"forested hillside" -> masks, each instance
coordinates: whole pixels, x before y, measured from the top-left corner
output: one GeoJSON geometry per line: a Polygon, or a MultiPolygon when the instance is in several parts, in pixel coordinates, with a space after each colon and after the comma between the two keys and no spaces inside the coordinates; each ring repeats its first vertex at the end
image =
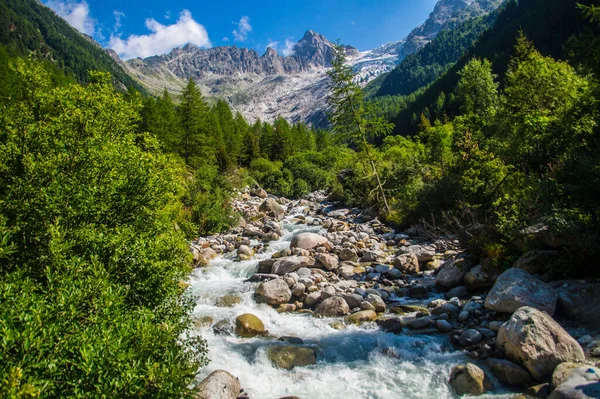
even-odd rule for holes
{"type": "Polygon", "coordinates": [[[0,3],[0,45],[5,47],[5,51],[12,55],[26,56],[32,54],[39,59],[51,61],[54,65],[68,76],[73,78],[82,83],[89,82],[89,71],[94,70],[111,73],[120,89],[130,87],[140,91],[145,90],[129,76],[123,69],[109,54],[90,38],[85,36],[74,29],[68,23],[38,1],[34,0],[5,0],[0,3]]]}

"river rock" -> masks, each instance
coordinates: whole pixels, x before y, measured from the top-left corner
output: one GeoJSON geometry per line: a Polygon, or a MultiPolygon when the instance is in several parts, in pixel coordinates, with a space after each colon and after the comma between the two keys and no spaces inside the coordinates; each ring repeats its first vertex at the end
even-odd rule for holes
{"type": "Polygon", "coordinates": [[[485,363],[492,373],[501,383],[511,387],[524,387],[530,384],[532,381],[530,374],[522,367],[514,363],[504,359],[500,359],[490,358],[485,361],[485,363]]]}
{"type": "Polygon", "coordinates": [[[381,313],[385,312],[386,308],[386,304],[380,296],[373,294],[368,294],[366,298],[365,297],[365,301],[371,304],[374,308],[377,313],[381,313]]]}
{"type": "Polygon", "coordinates": [[[585,399],[600,398],[600,369],[595,367],[588,366],[584,366],[574,369],[568,378],[549,395],[548,399],[585,399]]]}
{"type": "Polygon", "coordinates": [[[343,294],[342,296],[343,298],[348,304],[351,309],[358,308],[363,300],[363,296],[356,294],[343,294]]]}
{"type": "Polygon", "coordinates": [[[277,201],[271,198],[267,198],[259,207],[259,211],[268,215],[272,217],[278,218],[282,217],[285,213],[284,209],[277,201]]]}
{"type": "Polygon", "coordinates": [[[454,315],[458,314],[461,310],[456,306],[450,303],[445,303],[440,306],[436,307],[430,311],[432,312],[431,313],[435,315],[439,315],[443,314],[454,315]]]}
{"type": "Polygon", "coordinates": [[[447,262],[440,268],[436,278],[436,284],[441,290],[446,291],[458,286],[463,285],[465,276],[469,270],[473,267],[472,261],[465,257],[459,257],[447,262]]]}
{"type": "Polygon", "coordinates": [[[487,309],[496,311],[502,313],[512,313],[524,306],[532,307],[546,312],[552,316],[555,311],[557,299],[557,294],[555,290],[543,282],[537,279],[522,269],[511,268],[500,275],[488,295],[486,299],[485,305],[487,309]]]}
{"type": "Polygon", "coordinates": [[[298,367],[312,365],[316,364],[317,359],[315,350],[308,348],[290,345],[284,346],[272,346],[267,351],[267,356],[272,363],[277,367],[288,370],[298,367]]]}
{"type": "Polygon", "coordinates": [[[316,291],[308,294],[304,301],[304,305],[310,308],[311,308],[317,305],[321,300],[321,291],[316,291]]]}
{"type": "Polygon", "coordinates": [[[341,277],[345,279],[349,279],[355,276],[355,270],[356,270],[354,266],[349,264],[342,264],[337,270],[337,272],[341,277]]]}
{"type": "Polygon", "coordinates": [[[483,340],[483,338],[482,334],[478,331],[474,329],[468,329],[462,333],[459,338],[459,344],[464,347],[465,347],[477,344],[483,340]]]}
{"type": "Polygon", "coordinates": [[[475,291],[475,290],[479,290],[491,288],[494,284],[499,274],[496,269],[491,267],[485,268],[481,264],[474,267],[465,274],[464,283],[467,289],[475,291]]]}
{"type": "Polygon", "coordinates": [[[230,319],[223,319],[213,325],[213,330],[214,334],[219,335],[233,335],[235,330],[235,326],[234,322],[230,319]]]}
{"type": "Polygon", "coordinates": [[[364,322],[372,321],[376,319],[377,315],[376,311],[370,310],[364,310],[352,314],[349,316],[347,316],[346,321],[351,324],[361,324],[364,322]]]}
{"type": "Polygon", "coordinates": [[[300,233],[293,237],[290,244],[290,248],[300,248],[310,250],[322,245],[327,244],[328,242],[327,238],[315,233],[300,233]]]}
{"type": "Polygon", "coordinates": [[[550,263],[558,256],[559,252],[552,250],[532,250],[524,254],[513,264],[513,268],[517,268],[522,269],[526,271],[531,274],[542,274],[547,270],[550,263]]]}
{"type": "Polygon", "coordinates": [[[451,323],[446,320],[444,320],[440,319],[435,322],[435,326],[437,330],[443,333],[447,333],[453,330],[453,327],[451,323]]]}
{"type": "Polygon", "coordinates": [[[238,248],[237,253],[238,259],[243,260],[247,260],[251,259],[254,255],[254,251],[248,246],[246,245],[242,245],[238,248]]]}
{"type": "Polygon", "coordinates": [[[196,399],[236,399],[241,391],[240,380],[224,370],[216,370],[204,379],[195,390],[192,397],[196,399]]]}
{"type": "Polygon", "coordinates": [[[431,245],[412,245],[407,247],[401,248],[399,250],[399,254],[410,253],[414,254],[417,258],[419,262],[426,262],[432,260],[435,254],[435,247],[431,245]]]}
{"type": "Polygon", "coordinates": [[[407,253],[397,256],[394,260],[394,267],[400,271],[405,274],[411,274],[418,273],[420,270],[419,264],[417,256],[413,253],[407,253]]]}
{"type": "Polygon", "coordinates": [[[221,307],[227,307],[229,308],[234,306],[237,304],[241,303],[241,299],[239,296],[235,295],[226,295],[216,300],[216,306],[221,307]]]}
{"type": "Polygon", "coordinates": [[[432,318],[430,316],[426,316],[424,317],[417,318],[411,319],[409,319],[405,321],[405,326],[410,329],[421,329],[428,328],[432,326],[433,322],[432,318]]]}
{"type": "Polygon", "coordinates": [[[302,283],[297,283],[291,288],[292,294],[293,296],[299,298],[303,296],[305,292],[306,288],[304,284],[302,283]]]}
{"type": "Polygon", "coordinates": [[[337,268],[339,264],[339,260],[333,255],[326,253],[320,253],[316,255],[316,260],[318,264],[322,266],[329,271],[337,269],[337,268]]]}
{"type": "Polygon", "coordinates": [[[265,335],[266,331],[263,322],[256,316],[252,314],[244,314],[236,317],[235,330],[235,334],[243,338],[250,338],[265,335]]]}
{"type": "Polygon", "coordinates": [[[471,363],[463,365],[458,365],[453,368],[450,375],[450,384],[456,393],[460,396],[468,394],[474,396],[481,395],[490,390],[492,386],[488,378],[482,369],[471,363]]]}
{"type": "Polygon", "coordinates": [[[387,318],[380,318],[376,319],[377,325],[384,331],[398,335],[402,333],[403,328],[403,324],[401,318],[397,317],[389,317],[387,318]]]}
{"type": "Polygon", "coordinates": [[[265,303],[271,305],[277,305],[289,302],[291,298],[292,294],[287,283],[281,278],[267,281],[260,283],[256,290],[254,297],[257,303],[265,303]]]}
{"type": "Polygon", "coordinates": [[[524,366],[536,380],[542,380],[551,376],[556,366],[563,362],[582,362],[585,358],[583,351],[577,342],[557,323],[546,313],[531,307],[522,307],[515,312],[499,331],[495,347],[504,351],[509,359],[524,366]]]}
{"type": "Polygon", "coordinates": [[[314,315],[318,317],[337,317],[346,315],[350,313],[350,309],[346,301],[342,297],[338,296],[334,296],[324,300],[324,301],[319,304],[315,310],[314,315]]]}
{"type": "Polygon", "coordinates": [[[296,271],[301,268],[314,265],[314,261],[310,258],[305,256],[289,256],[280,258],[273,263],[271,271],[272,274],[282,275],[296,271]]]}
{"type": "Polygon", "coordinates": [[[339,256],[340,260],[345,261],[357,261],[358,259],[357,253],[355,249],[353,248],[342,248],[340,251],[339,256]]]}
{"type": "Polygon", "coordinates": [[[196,267],[197,266],[203,267],[208,265],[210,261],[219,255],[213,249],[209,248],[198,249],[197,247],[192,247],[191,251],[192,251],[193,256],[196,267]]]}
{"type": "Polygon", "coordinates": [[[563,362],[557,366],[553,372],[552,377],[552,383],[554,387],[558,387],[568,379],[571,375],[574,370],[583,366],[579,363],[567,362],[563,362]]]}

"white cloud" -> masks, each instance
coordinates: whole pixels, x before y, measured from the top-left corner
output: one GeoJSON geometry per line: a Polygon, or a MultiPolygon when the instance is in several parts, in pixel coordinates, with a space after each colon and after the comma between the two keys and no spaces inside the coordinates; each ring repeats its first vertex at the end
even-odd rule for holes
{"type": "Polygon", "coordinates": [[[154,55],[167,53],[174,48],[190,43],[200,47],[210,47],[211,43],[209,39],[208,34],[204,26],[195,21],[188,10],[183,10],[176,24],[164,26],[155,20],[150,18],[145,21],[145,25],[152,33],[145,35],[132,35],[124,40],[119,35],[111,35],[109,43],[109,47],[116,51],[122,58],[127,59],[138,57],[144,58],[154,55]]]}
{"type": "Polygon", "coordinates": [[[243,16],[237,24],[239,28],[232,31],[235,41],[243,42],[247,40],[248,33],[252,32],[252,27],[250,24],[250,18],[247,16],[243,16]]]}
{"type": "Polygon", "coordinates": [[[114,10],[113,13],[115,20],[114,28],[114,32],[116,32],[120,29],[122,25],[121,23],[121,19],[125,17],[125,13],[118,11],[119,10],[114,10]]]}
{"type": "Polygon", "coordinates": [[[282,54],[285,56],[290,56],[294,55],[295,52],[294,47],[296,43],[292,40],[288,38],[288,39],[285,40],[285,44],[283,50],[282,49],[282,54]]]}
{"type": "Polygon", "coordinates": [[[279,42],[269,39],[269,42],[266,47],[267,49],[270,48],[277,49],[279,42]]]}
{"type": "Polygon", "coordinates": [[[91,17],[88,4],[85,0],[79,2],[72,0],[48,0],[45,4],[56,12],[60,16],[65,19],[68,23],[76,29],[91,36],[100,33],[96,31],[96,20],[91,17]]]}
{"type": "Polygon", "coordinates": [[[169,10],[167,10],[164,16],[164,18],[168,20],[171,19],[171,11],[169,10]]]}
{"type": "Polygon", "coordinates": [[[227,37],[223,37],[221,40],[225,42],[229,42],[229,38],[227,37]]]}

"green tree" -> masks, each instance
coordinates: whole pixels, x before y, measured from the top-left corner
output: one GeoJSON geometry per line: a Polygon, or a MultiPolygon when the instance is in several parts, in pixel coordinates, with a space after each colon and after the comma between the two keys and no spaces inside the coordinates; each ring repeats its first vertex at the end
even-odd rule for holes
{"type": "Polygon", "coordinates": [[[358,145],[365,154],[377,183],[377,188],[383,202],[385,212],[389,214],[390,210],[384,189],[378,173],[374,158],[372,154],[368,140],[378,136],[387,134],[393,129],[393,125],[389,124],[381,117],[377,117],[365,107],[362,91],[360,87],[355,81],[355,75],[351,67],[346,64],[345,48],[339,44],[334,47],[334,56],[332,60],[332,67],[327,73],[330,80],[330,93],[328,100],[332,110],[330,118],[334,131],[347,137],[353,144],[358,145]]]}
{"type": "Polygon", "coordinates": [[[492,73],[492,64],[487,60],[482,60],[474,58],[468,62],[458,74],[460,78],[456,88],[456,97],[460,104],[460,111],[464,114],[474,114],[482,118],[488,118],[493,116],[499,101],[498,90],[497,76],[492,73]]]}
{"type": "Polygon", "coordinates": [[[183,133],[183,155],[187,165],[198,166],[205,164],[214,164],[216,161],[216,155],[214,137],[211,137],[211,112],[203,98],[201,93],[194,80],[190,78],[186,87],[182,93],[180,105],[178,109],[183,133]]]}

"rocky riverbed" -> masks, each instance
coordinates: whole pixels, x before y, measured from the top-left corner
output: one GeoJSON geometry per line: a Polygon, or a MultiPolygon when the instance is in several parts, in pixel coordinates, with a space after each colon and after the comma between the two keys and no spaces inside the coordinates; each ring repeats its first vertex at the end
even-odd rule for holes
{"type": "Polygon", "coordinates": [[[190,245],[197,267],[190,280],[190,293],[196,297],[196,332],[208,341],[210,364],[200,373],[197,398],[278,398],[283,397],[320,398],[449,398],[464,394],[507,399],[521,395],[533,397],[572,398],[600,397],[600,330],[600,283],[596,281],[549,281],[549,275],[539,275],[557,251],[545,249],[526,252],[510,269],[501,272],[462,249],[457,237],[428,237],[416,228],[400,233],[380,223],[374,216],[358,209],[337,209],[319,192],[297,202],[268,195],[263,189],[246,190],[239,193],[233,205],[243,218],[238,227],[223,235],[200,238],[190,245]]]}

